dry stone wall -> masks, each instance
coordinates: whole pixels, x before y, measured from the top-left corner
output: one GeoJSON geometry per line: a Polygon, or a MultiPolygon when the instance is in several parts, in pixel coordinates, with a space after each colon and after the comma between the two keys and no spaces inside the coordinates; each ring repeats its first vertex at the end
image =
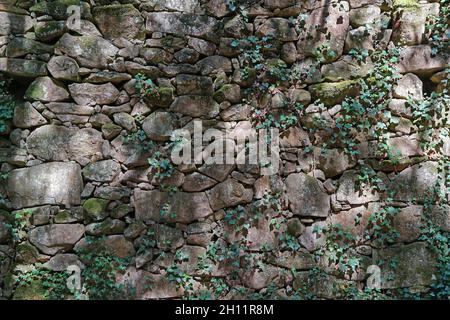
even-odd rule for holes
{"type": "Polygon", "coordinates": [[[165,299],[187,297],[226,298],[348,298],[350,293],[367,289],[370,265],[381,268],[381,292],[405,290],[417,294],[427,293],[439,275],[437,254],[422,235],[430,221],[447,236],[450,229],[450,209],[441,201],[430,210],[429,193],[437,188],[448,198],[448,186],[442,180],[450,154],[448,99],[438,100],[448,113],[437,114],[431,133],[418,122],[420,106],[434,92],[444,94],[448,88],[449,46],[436,50],[428,20],[448,11],[448,1],[333,0],[148,0],[94,1],[60,0],[47,1],[0,0],[0,71],[5,78],[14,78],[16,90],[23,96],[0,139],[1,182],[0,241],[0,297],[20,299],[42,299],[50,297],[36,269],[55,275],[74,265],[88,271],[91,261],[85,253],[101,252],[126,260],[126,269],[117,270],[117,282],[131,287],[135,299],[165,299]],[[176,165],[170,161],[171,136],[175,129],[193,130],[195,120],[202,120],[204,129],[215,128],[235,137],[252,128],[280,128],[280,166],[275,175],[262,176],[258,168],[264,164],[206,164],[176,165]],[[378,104],[373,96],[386,91],[378,97],[384,138],[366,135],[358,125],[367,122],[372,131],[382,130],[354,104],[356,99],[374,109],[378,104]],[[375,52],[391,50],[397,45],[399,53],[377,58],[375,52]],[[72,4],[80,8],[80,23],[69,9],[72,4]],[[344,117],[359,122],[349,129],[344,117]],[[432,149],[425,147],[426,141],[440,145],[432,149]]]}

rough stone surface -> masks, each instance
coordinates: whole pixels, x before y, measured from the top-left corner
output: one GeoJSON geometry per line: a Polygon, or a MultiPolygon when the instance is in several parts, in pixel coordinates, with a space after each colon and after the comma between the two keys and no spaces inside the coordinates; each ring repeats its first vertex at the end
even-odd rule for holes
{"type": "Polygon", "coordinates": [[[62,161],[72,159],[82,163],[87,161],[96,159],[98,160],[102,158],[102,149],[103,139],[101,133],[94,129],[86,128],[82,129],[74,128],[69,128],[53,125],[45,125],[35,130],[27,139],[28,151],[32,154],[45,160],[62,161]]]}
{"type": "Polygon", "coordinates": [[[72,162],[53,162],[26,168],[18,169],[11,171],[8,181],[8,194],[11,200],[13,207],[17,209],[20,208],[47,204],[76,205],[80,204],[80,197],[82,189],[82,185],[81,170],[79,165],[72,162]]]}
{"type": "Polygon", "coordinates": [[[318,181],[314,178],[301,173],[290,174],[286,179],[286,187],[291,209],[294,214],[300,216],[323,217],[328,216],[330,209],[330,198],[322,189],[318,181]]]}
{"type": "Polygon", "coordinates": [[[57,253],[66,251],[72,248],[78,240],[80,240],[84,233],[84,226],[81,224],[54,224],[52,225],[48,225],[35,228],[30,233],[30,242],[34,245],[41,251],[46,254],[53,255],[57,253]]]}
{"type": "Polygon", "coordinates": [[[161,192],[156,190],[152,191],[135,190],[134,197],[134,202],[136,209],[136,217],[138,220],[149,221],[165,221],[187,223],[209,216],[212,212],[208,199],[204,192],[194,193],[188,193],[180,192],[172,196],[165,192],[161,192]],[[167,213],[161,217],[161,210],[165,206],[164,211],[167,213]]]}

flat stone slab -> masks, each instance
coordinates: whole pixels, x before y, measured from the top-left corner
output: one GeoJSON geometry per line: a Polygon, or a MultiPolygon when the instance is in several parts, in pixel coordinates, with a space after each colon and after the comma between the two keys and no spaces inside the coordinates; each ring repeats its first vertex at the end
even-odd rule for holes
{"type": "Polygon", "coordinates": [[[80,166],[73,162],[52,162],[27,168],[18,169],[11,171],[7,183],[8,195],[11,201],[13,208],[17,209],[48,204],[55,204],[71,206],[72,205],[79,205],[81,200],[80,196],[83,188],[83,184],[80,166]]]}

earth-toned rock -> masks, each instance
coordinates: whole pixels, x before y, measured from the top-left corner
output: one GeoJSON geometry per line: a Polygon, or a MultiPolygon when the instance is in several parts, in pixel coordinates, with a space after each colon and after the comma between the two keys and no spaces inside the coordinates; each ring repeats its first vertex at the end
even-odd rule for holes
{"type": "Polygon", "coordinates": [[[179,192],[173,195],[166,192],[161,192],[157,190],[147,191],[137,189],[134,193],[134,203],[136,210],[136,219],[147,222],[154,221],[189,223],[199,219],[204,218],[212,214],[212,211],[207,197],[204,192],[197,192],[193,193],[179,192]]]}
{"type": "Polygon", "coordinates": [[[414,243],[402,246],[396,246],[384,249],[376,250],[374,254],[374,260],[381,259],[385,261],[391,261],[395,259],[395,265],[386,263],[381,266],[381,288],[415,288],[419,289],[423,286],[430,285],[436,275],[435,263],[436,258],[432,251],[428,248],[426,243],[421,242],[414,243]]]}
{"type": "Polygon", "coordinates": [[[213,33],[218,23],[216,19],[203,15],[197,15],[186,13],[160,12],[147,13],[146,20],[146,28],[147,32],[163,32],[178,35],[188,35],[201,38],[213,33]]]}
{"type": "Polygon", "coordinates": [[[62,161],[69,159],[84,163],[94,159],[99,160],[102,158],[102,147],[103,141],[102,134],[97,130],[90,128],[79,129],[75,127],[67,128],[67,127],[52,125],[45,125],[35,130],[27,139],[28,151],[32,154],[45,160],[62,161]]]}
{"type": "Polygon", "coordinates": [[[70,57],[64,56],[54,56],[49,60],[47,67],[51,75],[56,79],[60,80],[75,81],[79,81],[79,67],[76,61],[70,57]]]}
{"type": "Polygon", "coordinates": [[[41,77],[32,82],[25,93],[25,98],[31,100],[39,101],[44,102],[51,102],[64,101],[69,99],[69,93],[66,89],[62,83],[56,81],[49,77],[41,77]]]}
{"type": "Polygon", "coordinates": [[[0,71],[12,77],[35,78],[42,76],[46,76],[47,72],[46,63],[41,61],[33,60],[20,59],[10,58],[0,58],[0,71]]]}
{"type": "Polygon", "coordinates": [[[97,36],[73,36],[67,33],[61,37],[61,38],[56,45],[56,48],[76,60],[80,66],[91,68],[106,68],[113,59],[119,49],[106,40],[97,36]]]}
{"type": "Polygon", "coordinates": [[[144,19],[138,10],[131,4],[126,4],[122,5],[111,5],[96,7],[92,11],[94,19],[100,31],[106,38],[111,39],[124,38],[132,40],[133,39],[139,39],[141,40],[145,38],[145,34],[144,19]]]}
{"type": "Polygon", "coordinates": [[[52,255],[72,249],[77,242],[84,235],[85,227],[81,224],[51,224],[53,225],[40,226],[30,231],[29,238],[30,242],[34,245],[41,251],[46,254],[52,255]]]}
{"type": "Polygon", "coordinates": [[[212,118],[218,115],[220,111],[219,104],[213,100],[211,96],[204,96],[188,95],[177,97],[170,107],[170,111],[179,113],[193,117],[201,117],[212,118]]]}
{"type": "Polygon", "coordinates": [[[9,42],[6,48],[6,56],[12,58],[16,58],[24,56],[28,54],[53,54],[53,46],[47,45],[31,39],[25,38],[15,38],[9,42]]]}
{"type": "Polygon", "coordinates": [[[291,210],[295,215],[317,217],[324,217],[328,216],[330,209],[330,197],[321,187],[315,178],[302,173],[296,173],[288,176],[285,182],[291,210]]]}
{"type": "Polygon", "coordinates": [[[29,207],[47,204],[76,205],[80,204],[80,196],[83,188],[82,183],[81,170],[79,165],[72,162],[51,162],[27,168],[17,169],[10,172],[7,185],[8,194],[14,208],[18,208],[29,207]]]}
{"type": "Polygon", "coordinates": [[[174,128],[173,127],[174,118],[170,113],[157,111],[151,114],[144,120],[142,124],[142,128],[150,139],[157,141],[168,141],[170,138],[174,128]]]}
{"type": "Polygon", "coordinates": [[[251,202],[253,195],[253,190],[245,189],[244,186],[235,180],[230,178],[221,183],[217,185],[208,192],[208,196],[211,207],[214,211],[224,208],[234,206],[239,204],[243,204],[251,202]]]}
{"type": "Polygon", "coordinates": [[[90,164],[83,168],[82,172],[85,179],[101,182],[109,182],[113,180],[121,172],[120,166],[118,163],[112,160],[103,160],[105,161],[100,161],[90,164]]]}
{"type": "Polygon", "coordinates": [[[105,104],[105,105],[113,103],[118,97],[120,93],[115,86],[110,83],[99,85],[84,83],[82,84],[73,84],[69,85],[69,90],[73,99],[80,105],[99,104],[105,104]]]}
{"type": "Polygon", "coordinates": [[[14,109],[14,113],[13,122],[16,127],[21,128],[30,128],[43,125],[47,123],[47,121],[28,101],[26,103],[19,105],[14,109]]]}

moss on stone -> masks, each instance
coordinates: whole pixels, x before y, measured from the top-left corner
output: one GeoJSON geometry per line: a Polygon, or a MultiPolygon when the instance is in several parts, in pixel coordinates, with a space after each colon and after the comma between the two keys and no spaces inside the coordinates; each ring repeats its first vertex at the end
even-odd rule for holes
{"type": "Polygon", "coordinates": [[[96,220],[100,220],[106,216],[106,208],[109,202],[109,201],[105,199],[95,198],[90,198],[84,202],[83,207],[84,210],[88,215],[96,220]]]}
{"type": "Polygon", "coordinates": [[[341,103],[347,96],[352,96],[356,95],[359,91],[358,84],[358,80],[349,80],[333,83],[322,83],[310,86],[310,90],[313,100],[317,100],[318,99],[326,105],[331,106],[341,103]]]}
{"type": "Polygon", "coordinates": [[[393,3],[393,7],[396,8],[418,8],[419,6],[419,1],[417,0],[394,0],[393,3]]]}
{"type": "Polygon", "coordinates": [[[16,289],[14,293],[13,300],[48,300],[46,291],[44,287],[42,279],[33,279],[30,283],[24,284],[20,284],[16,289]]]}

